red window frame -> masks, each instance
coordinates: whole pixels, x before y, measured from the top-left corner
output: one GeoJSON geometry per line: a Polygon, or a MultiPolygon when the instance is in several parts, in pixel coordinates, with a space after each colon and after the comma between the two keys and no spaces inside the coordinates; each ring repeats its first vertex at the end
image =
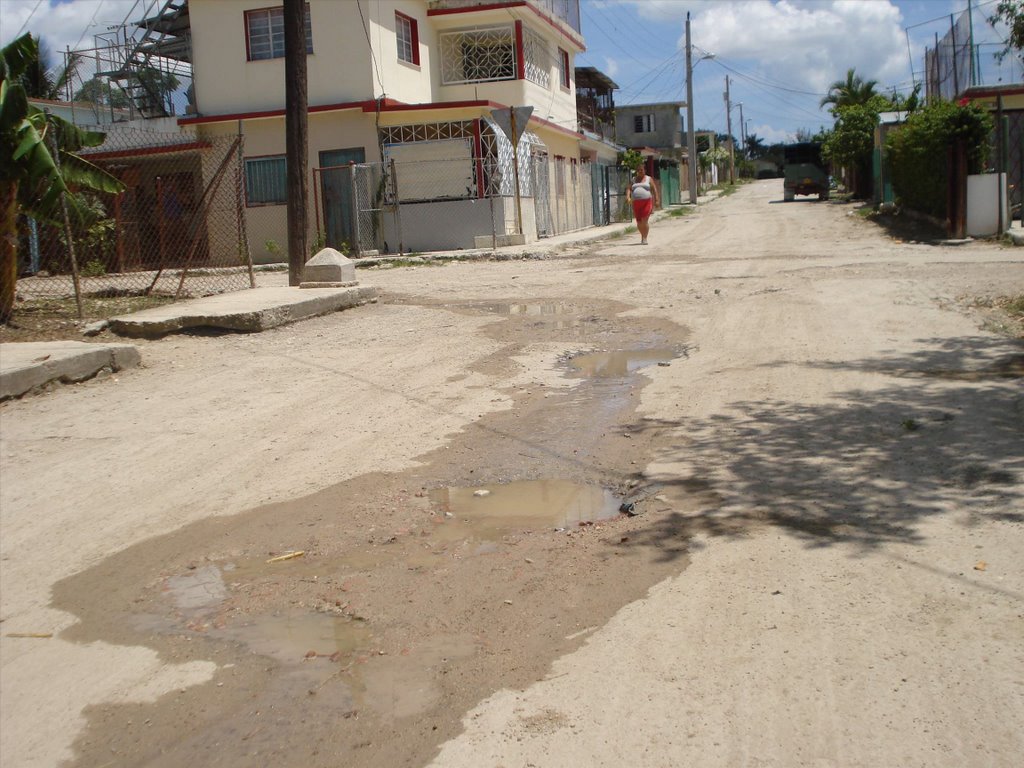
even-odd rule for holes
{"type": "Polygon", "coordinates": [[[571,82],[569,66],[569,53],[561,48],[558,48],[558,52],[561,69],[561,85],[564,89],[569,90],[571,86],[571,82]]]}
{"type": "MultiPolygon", "coordinates": [[[[266,14],[270,16],[272,12],[281,10],[281,6],[272,6],[263,8],[250,9],[243,11],[243,30],[245,38],[246,56],[246,61],[270,61],[284,57],[283,49],[279,55],[273,54],[269,57],[253,58],[250,45],[250,18],[258,14],[266,14]]],[[[305,26],[307,46],[307,55],[313,54],[311,12],[308,0],[305,4],[305,26]]]]}
{"type": "Polygon", "coordinates": [[[398,11],[395,11],[396,27],[396,46],[398,46],[398,25],[400,21],[408,23],[410,31],[410,41],[412,52],[412,59],[410,60],[403,58],[400,46],[398,49],[398,59],[417,66],[421,65],[420,64],[418,26],[417,20],[409,16],[398,11]]]}

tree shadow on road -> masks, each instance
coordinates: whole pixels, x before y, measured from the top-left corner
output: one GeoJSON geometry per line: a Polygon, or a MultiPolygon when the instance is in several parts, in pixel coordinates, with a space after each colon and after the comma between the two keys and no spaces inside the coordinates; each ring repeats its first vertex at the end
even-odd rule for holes
{"type": "Polygon", "coordinates": [[[862,214],[865,220],[877,226],[891,238],[898,241],[923,243],[937,245],[949,239],[949,235],[943,225],[929,218],[917,215],[912,212],[899,210],[884,213],[873,209],[873,205],[868,202],[857,208],[858,213],[862,214]]]}
{"type": "MultiPolygon", "coordinates": [[[[737,537],[763,525],[781,527],[813,548],[849,543],[866,552],[893,542],[916,544],[924,542],[923,522],[938,515],[952,515],[961,526],[972,527],[991,521],[1024,522],[1024,392],[1019,383],[1024,370],[1024,346],[1012,340],[977,337],[956,340],[934,339],[919,342],[928,350],[909,356],[886,356],[849,362],[773,363],[767,367],[791,369],[794,377],[856,372],[863,374],[863,388],[837,392],[827,402],[811,404],[776,400],[739,402],[710,417],[680,422],[646,420],[638,425],[638,432],[656,431],[678,435],[677,444],[657,461],[677,468],[649,477],[675,499],[692,500],[688,512],[664,516],[647,530],[648,543],[698,534],[716,537],[737,537]],[[691,475],[679,478],[679,465],[690,466],[691,475]]],[[[662,544],[663,556],[672,557],[675,550],[662,544]]]]}

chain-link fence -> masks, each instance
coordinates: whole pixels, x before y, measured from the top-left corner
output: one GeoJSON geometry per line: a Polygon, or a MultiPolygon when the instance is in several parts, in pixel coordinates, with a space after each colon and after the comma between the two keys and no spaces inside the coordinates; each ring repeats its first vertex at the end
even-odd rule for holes
{"type": "Polygon", "coordinates": [[[534,239],[630,219],[630,210],[624,199],[630,176],[628,169],[579,163],[538,152],[520,154],[518,179],[511,158],[473,156],[452,144],[425,150],[421,143],[414,154],[397,151],[386,163],[359,163],[313,169],[313,192],[315,199],[317,242],[356,257],[389,253],[488,247],[521,232],[534,239]],[[431,152],[450,156],[427,159],[431,152]]]}
{"type": "Polygon", "coordinates": [[[401,249],[401,229],[398,210],[392,188],[394,176],[386,172],[386,165],[379,163],[352,163],[344,166],[317,168],[313,171],[313,193],[316,213],[317,245],[330,247],[357,257],[370,256],[401,249]]]}
{"type": "Polygon", "coordinates": [[[80,155],[122,181],[125,190],[116,195],[79,190],[73,194],[67,221],[45,222],[20,217],[16,315],[67,315],[102,318],[173,300],[243,289],[254,286],[243,208],[242,148],[239,136],[200,140],[183,134],[165,134],[135,129],[111,129],[101,146],[82,150],[80,155]]]}
{"type": "Polygon", "coordinates": [[[1004,123],[995,125],[991,142],[991,153],[989,165],[998,172],[1005,172],[1007,176],[1008,203],[1017,218],[1024,214],[1021,209],[1024,189],[1024,110],[1008,110],[1003,112],[1004,123]]]}

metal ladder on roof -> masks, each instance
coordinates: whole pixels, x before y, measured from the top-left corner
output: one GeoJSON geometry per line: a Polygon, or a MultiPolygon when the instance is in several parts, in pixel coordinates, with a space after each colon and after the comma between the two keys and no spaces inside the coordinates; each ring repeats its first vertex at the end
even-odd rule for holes
{"type": "Polygon", "coordinates": [[[174,115],[174,106],[171,97],[175,87],[168,87],[173,83],[180,83],[179,76],[191,77],[191,39],[187,0],[137,0],[122,26],[123,36],[118,45],[119,51],[117,66],[104,74],[125,92],[136,112],[147,118],[167,117],[174,115]],[[141,4],[143,18],[138,21],[130,21],[141,4]],[[151,12],[159,4],[159,10],[155,13],[151,12]]]}

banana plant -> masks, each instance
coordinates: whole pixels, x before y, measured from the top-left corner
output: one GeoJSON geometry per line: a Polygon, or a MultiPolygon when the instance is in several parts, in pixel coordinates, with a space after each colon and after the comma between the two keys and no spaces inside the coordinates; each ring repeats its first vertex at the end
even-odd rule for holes
{"type": "MultiPolygon", "coordinates": [[[[29,103],[22,76],[38,57],[38,41],[28,33],[0,49],[0,323],[8,323],[13,312],[17,277],[17,217],[20,212],[45,221],[57,220],[62,195],[76,188],[87,188],[103,192],[118,193],[125,187],[118,179],[76,154],[81,149],[102,144],[104,133],[84,130],[29,103]]],[[[74,196],[69,194],[66,198],[70,206],[75,207],[74,196]]]]}

